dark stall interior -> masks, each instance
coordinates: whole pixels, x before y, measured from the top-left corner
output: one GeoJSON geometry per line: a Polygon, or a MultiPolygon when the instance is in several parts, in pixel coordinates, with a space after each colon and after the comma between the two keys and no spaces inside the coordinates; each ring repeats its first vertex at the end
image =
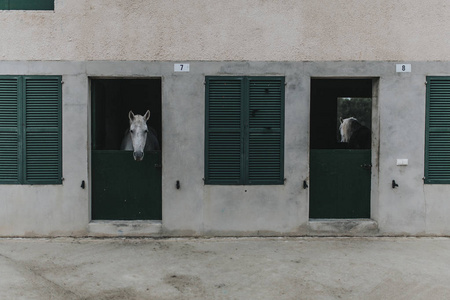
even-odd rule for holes
{"type": "Polygon", "coordinates": [[[147,110],[151,110],[151,115],[147,124],[156,130],[159,142],[162,148],[161,133],[161,78],[150,78],[148,79],[91,79],[92,101],[92,143],[93,150],[119,150],[125,132],[129,126],[128,112],[132,110],[134,114],[139,114],[144,115],[147,110]]]}
{"type": "Polygon", "coordinates": [[[370,129],[371,123],[371,109],[372,83],[372,79],[311,79],[311,99],[310,122],[310,141],[311,149],[336,149],[345,148],[346,146],[339,142],[339,118],[356,117],[359,121],[363,120],[365,126],[370,129]],[[346,115],[340,116],[341,110],[338,105],[343,104],[354,103],[353,115],[346,115]],[[362,103],[364,106],[358,110],[357,107],[362,103]]]}

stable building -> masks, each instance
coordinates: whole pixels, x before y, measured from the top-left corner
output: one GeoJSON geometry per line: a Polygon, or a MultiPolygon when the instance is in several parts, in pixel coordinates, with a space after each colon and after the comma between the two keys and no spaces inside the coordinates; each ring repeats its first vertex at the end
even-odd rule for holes
{"type": "Polygon", "coordinates": [[[450,60],[447,40],[450,10],[445,1],[372,1],[286,1],[237,0],[213,3],[206,1],[161,1],[51,0],[27,1],[11,0],[0,3],[0,125],[0,236],[295,236],[318,235],[450,235],[450,222],[446,216],[450,186],[450,60]],[[155,131],[161,149],[146,152],[143,161],[135,161],[131,151],[121,150],[121,142],[129,124],[128,111],[143,115],[148,109],[151,113],[147,124],[155,131]],[[355,117],[368,133],[366,146],[355,146],[343,141],[340,133],[341,119],[355,117]]]}

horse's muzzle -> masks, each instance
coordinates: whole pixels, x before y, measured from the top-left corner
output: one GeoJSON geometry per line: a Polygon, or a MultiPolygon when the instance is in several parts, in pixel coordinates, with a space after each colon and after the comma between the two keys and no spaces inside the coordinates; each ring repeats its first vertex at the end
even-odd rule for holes
{"type": "Polygon", "coordinates": [[[141,151],[137,151],[133,153],[134,158],[136,161],[140,161],[143,160],[144,154],[145,153],[141,151]]]}

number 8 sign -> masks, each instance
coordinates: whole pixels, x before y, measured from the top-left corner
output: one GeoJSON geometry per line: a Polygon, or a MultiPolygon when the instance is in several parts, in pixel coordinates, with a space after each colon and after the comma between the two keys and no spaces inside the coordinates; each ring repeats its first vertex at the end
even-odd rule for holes
{"type": "Polygon", "coordinates": [[[396,72],[401,73],[407,72],[411,72],[411,64],[396,64],[396,72]]]}

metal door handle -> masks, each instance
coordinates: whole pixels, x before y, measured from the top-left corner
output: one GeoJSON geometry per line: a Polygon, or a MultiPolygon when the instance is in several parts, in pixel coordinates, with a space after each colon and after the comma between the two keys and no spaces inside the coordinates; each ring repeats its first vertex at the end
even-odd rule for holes
{"type": "Polygon", "coordinates": [[[361,167],[362,168],[366,170],[370,170],[372,166],[371,164],[365,164],[361,165],[361,167]]]}

